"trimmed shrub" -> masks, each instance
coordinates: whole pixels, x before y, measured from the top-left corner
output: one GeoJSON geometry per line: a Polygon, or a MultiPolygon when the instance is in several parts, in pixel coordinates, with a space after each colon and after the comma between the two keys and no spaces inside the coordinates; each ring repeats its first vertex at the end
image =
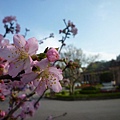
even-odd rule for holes
{"type": "Polygon", "coordinates": [[[61,94],[64,95],[66,94],[66,91],[62,91],[61,94]]]}
{"type": "Polygon", "coordinates": [[[80,92],[80,94],[95,94],[100,92],[100,90],[95,87],[91,86],[83,88],[82,88],[80,92]]]}

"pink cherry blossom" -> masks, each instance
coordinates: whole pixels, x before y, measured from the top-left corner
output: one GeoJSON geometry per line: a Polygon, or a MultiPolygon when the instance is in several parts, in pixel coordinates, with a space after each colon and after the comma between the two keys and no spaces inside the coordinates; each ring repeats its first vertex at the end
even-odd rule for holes
{"type": "Polygon", "coordinates": [[[0,118],[4,117],[6,114],[6,112],[1,110],[0,111],[0,118]]]}
{"type": "Polygon", "coordinates": [[[8,39],[4,39],[3,35],[0,34],[0,47],[3,47],[9,45],[9,40],[8,39]]]}
{"type": "MultiPolygon", "coordinates": [[[[24,84],[25,82],[25,84],[31,82],[32,80],[34,85],[37,89],[36,90],[37,94],[42,95],[42,94],[47,87],[51,89],[55,92],[58,92],[62,90],[62,89],[61,85],[59,81],[63,79],[62,73],[61,69],[57,69],[57,68],[53,66],[51,67],[44,64],[43,63],[43,61],[39,63],[42,63],[42,64],[38,64],[37,62],[38,67],[40,67],[40,70],[38,71],[30,72],[32,73],[23,74],[21,80],[24,84]],[[43,65],[47,66],[43,68],[44,67],[41,65],[43,65]]],[[[44,59],[45,63],[46,62],[45,60],[47,59],[44,59]]]]}
{"type": "Polygon", "coordinates": [[[14,80],[16,81],[10,81],[8,85],[10,87],[8,88],[15,89],[13,88],[22,89],[24,88],[24,85],[22,81],[18,81],[14,80]]]}
{"type": "Polygon", "coordinates": [[[76,27],[72,27],[71,32],[72,32],[74,36],[78,33],[78,29],[76,27]]]}
{"type": "Polygon", "coordinates": [[[21,107],[22,110],[20,114],[20,117],[25,119],[25,118],[33,116],[36,110],[35,111],[34,103],[32,102],[26,101],[28,102],[24,102],[24,103],[21,107]]]}
{"type": "Polygon", "coordinates": [[[6,46],[5,47],[0,49],[0,56],[5,59],[10,63],[10,66],[8,70],[8,74],[12,76],[13,77],[14,77],[20,72],[23,70],[25,70],[26,74],[27,73],[31,71],[32,58],[30,57],[37,52],[36,51],[38,50],[38,42],[35,38],[31,38],[26,41],[24,37],[21,35],[14,35],[13,40],[14,41],[14,45],[10,45],[6,46]]]}
{"type": "Polygon", "coordinates": [[[57,69],[56,67],[49,67],[48,71],[49,73],[48,78],[46,78],[46,82],[48,87],[52,89],[54,92],[58,92],[62,90],[62,89],[61,85],[59,81],[63,79],[62,73],[61,69],[57,69]]]}
{"type": "Polygon", "coordinates": [[[38,79],[34,81],[34,85],[38,88],[36,90],[37,94],[42,95],[42,94],[47,87],[51,89],[55,92],[60,92],[62,89],[61,85],[59,81],[63,79],[62,72],[61,70],[56,68],[57,67],[50,67],[46,69],[42,72],[41,77],[38,81],[38,79]]]}
{"type": "Polygon", "coordinates": [[[24,94],[20,94],[18,97],[20,101],[24,99],[26,96],[26,94],[22,93],[24,94]]]}
{"type": "Polygon", "coordinates": [[[47,86],[45,82],[46,81],[44,81],[40,79],[37,79],[33,81],[33,83],[36,88],[36,93],[41,96],[47,88],[47,86]]]}
{"type": "Polygon", "coordinates": [[[5,96],[10,94],[10,90],[9,86],[8,86],[3,82],[4,83],[0,83],[0,95],[5,95],[5,96]]]}
{"type": "Polygon", "coordinates": [[[40,61],[33,62],[36,64],[33,64],[37,67],[38,65],[41,71],[47,69],[45,68],[49,67],[50,63],[48,59],[46,58],[45,58],[40,61]]]}
{"type": "Polygon", "coordinates": [[[73,34],[74,37],[78,32],[78,30],[73,23],[73,21],[72,23],[69,19],[68,24],[68,26],[72,29],[70,30],[73,34]]]}
{"type": "Polygon", "coordinates": [[[4,101],[5,100],[5,96],[4,95],[0,95],[0,101],[4,101]]]}
{"type": "Polygon", "coordinates": [[[58,51],[54,48],[50,48],[47,52],[46,54],[48,59],[50,62],[54,62],[59,59],[59,55],[58,51]]]}
{"type": "Polygon", "coordinates": [[[16,30],[15,28],[16,34],[20,32],[20,26],[17,22],[16,25],[16,30]]]}
{"type": "Polygon", "coordinates": [[[3,66],[4,64],[3,75],[6,75],[8,72],[9,67],[9,63],[7,62],[8,61],[4,62],[4,59],[2,62],[3,66]]]}
{"type": "Polygon", "coordinates": [[[72,26],[71,27],[74,25],[73,22],[72,23],[69,19],[68,21],[68,26],[72,26]]]}
{"type": "Polygon", "coordinates": [[[8,22],[9,22],[9,23],[13,21],[17,21],[15,16],[6,16],[3,20],[3,22],[4,24],[8,22]]]}
{"type": "Polygon", "coordinates": [[[38,77],[38,73],[33,72],[29,72],[31,73],[27,73],[20,76],[22,76],[21,81],[25,84],[30,82],[34,80],[38,77]]]}
{"type": "Polygon", "coordinates": [[[60,71],[56,68],[52,67],[49,68],[44,71],[43,72],[43,73],[39,79],[35,79],[33,82],[34,86],[38,89],[36,89],[36,93],[39,95],[42,95],[43,93],[47,88],[47,87],[51,89],[55,92],[60,92],[62,89],[61,85],[59,81],[63,79],[63,76],[62,76],[60,71]]]}

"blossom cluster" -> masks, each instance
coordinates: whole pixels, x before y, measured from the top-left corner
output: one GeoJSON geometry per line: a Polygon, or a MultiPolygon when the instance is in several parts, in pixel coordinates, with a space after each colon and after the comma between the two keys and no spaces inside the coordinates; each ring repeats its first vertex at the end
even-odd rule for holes
{"type": "Polygon", "coordinates": [[[10,33],[14,34],[14,33],[18,34],[20,31],[20,26],[17,22],[16,16],[7,16],[2,20],[4,21],[2,21],[4,25],[5,31],[4,38],[6,35],[6,34],[10,33]]]}
{"type": "Polygon", "coordinates": [[[59,30],[59,33],[62,33],[67,34],[65,33],[69,34],[72,33],[74,37],[78,32],[78,30],[74,24],[74,23],[69,20],[67,24],[64,19],[65,25],[66,23],[66,28],[62,30],[59,30]]]}
{"type": "MultiPolygon", "coordinates": [[[[34,61],[33,62],[32,55],[36,54],[36,53],[38,49],[38,40],[37,42],[36,38],[31,38],[26,41],[24,37],[21,35],[18,34],[13,36],[13,44],[9,44],[7,43],[3,45],[1,45],[0,52],[0,56],[3,60],[2,59],[1,64],[2,68],[6,69],[7,72],[4,73],[7,74],[11,76],[12,78],[19,77],[20,79],[19,81],[15,80],[13,81],[9,80],[9,81],[6,85],[4,81],[2,82],[4,83],[0,83],[0,94],[4,96],[11,95],[14,97],[13,95],[15,91],[16,92],[20,92],[17,90],[26,89],[27,89],[28,86],[32,88],[37,95],[41,96],[47,88],[53,89],[52,90],[55,92],[59,92],[62,88],[59,81],[63,79],[62,73],[61,69],[58,69],[54,66],[52,66],[52,63],[59,59],[59,55],[57,50],[55,48],[51,48],[47,51],[46,56],[47,57],[39,61],[36,60],[34,61]],[[5,64],[7,64],[7,68],[5,64]]],[[[32,115],[33,114],[35,109],[34,104],[36,103],[32,102],[26,101],[22,107],[22,112],[18,115],[21,117],[26,117],[26,113],[27,112],[29,112],[29,114],[27,113],[27,115],[32,115]],[[24,108],[26,107],[30,106],[29,107],[31,108],[24,108]]],[[[18,99],[25,99],[26,96],[21,95],[18,93],[17,94],[15,93],[15,99],[17,99],[17,104],[18,104],[20,100],[18,99]]],[[[2,42],[4,39],[1,40],[1,41],[2,42]]],[[[11,107],[10,110],[12,109],[11,107]]]]}
{"type": "MultiPolygon", "coordinates": [[[[0,120],[9,119],[18,119],[16,118],[24,119],[29,116],[33,116],[36,110],[38,109],[39,105],[39,101],[41,97],[48,88],[52,89],[54,92],[58,92],[62,90],[62,88],[60,82],[63,78],[62,74],[62,70],[53,65],[54,62],[60,58],[58,51],[54,48],[50,48],[46,50],[45,56],[47,56],[42,59],[33,59],[33,56],[37,56],[36,52],[37,53],[39,46],[38,40],[34,37],[30,38],[27,41],[24,36],[19,34],[14,34],[13,39],[13,43],[11,44],[7,38],[6,40],[4,35],[0,34],[0,75],[6,76],[9,77],[3,80],[0,80],[0,100],[3,101],[8,96],[10,96],[9,105],[9,107],[7,111],[0,110],[0,120]],[[37,100],[31,99],[32,94],[33,95],[35,94],[40,98],[37,100]],[[32,91],[29,95],[26,91],[30,90],[32,91]],[[20,108],[19,112],[15,113],[16,109],[18,109],[20,108]]],[[[16,23],[16,17],[12,16],[8,16],[3,19],[3,22],[8,29],[7,23],[10,23],[11,25],[10,27],[12,27],[12,23],[14,20],[16,23]]],[[[16,24],[16,33],[20,32],[20,28],[19,24],[16,24]]],[[[12,28],[9,28],[10,32],[12,32],[12,28]]]]}
{"type": "MultiPolygon", "coordinates": [[[[26,118],[34,115],[35,111],[39,108],[40,104],[39,102],[46,91],[46,90],[50,89],[55,92],[59,92],[62,90],[61,81],[62,80],[63,80],[62,70],[54,64],[56,61],[60,59],[60,56],[57,48],[49,48],[45,49],[44,53],[37,54],[37,53],[39,46],[39,40],[38,40],[34,37],[30,38],[26,41],[25,36],[18,34],[20,31],[20,25],[18,24],[15,16],[8,16],[3,19],[4,29],[5,27],[5,33],[4,35],[0,34],[0,101],[4,101],[9,95],[9,106],[7,110],[5,111],[0,109],[0,120],[16,120],[20,118],[22,120],[26,118]],[[13,41],[14,42],[10,43],[10,40],[5,38],[8,33],[13,33],[13,41]],[[37,95],[37,100],[31,98],[35,95],[37,95]]],[[[74,24],[70,21],[68,21],[67,25],[66,23],[66,28],[62,30],[60,30],[60,33],[64,33],[66,35],[62,41],[62,47],[64,42],[67,37],[71,33],[74,35],[78,34],[77,33],[77,29],[74,24]]],[[[54,37],[53,32],[49,37],[42,39],[45,40],[48,38],[54,37]]]]}

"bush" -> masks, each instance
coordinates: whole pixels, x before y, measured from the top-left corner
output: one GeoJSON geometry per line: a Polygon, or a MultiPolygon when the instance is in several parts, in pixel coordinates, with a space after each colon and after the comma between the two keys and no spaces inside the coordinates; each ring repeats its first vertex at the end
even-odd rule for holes
{"type": "Polygon", "coordinates": [[[120,98],[120,92],[118,93],[105,93],[91,94],[80,94],[74,95],[76,94],[72,95],[67,95],[57,94],[55,95],[55,99],[62,100],[86,100],[99,99],[107,99],[120,98]]]}
{"type": "Polygon", "coordinates": [[[120,98],[120,92],[108,93],[100,93],[100,92],[96,94],[92,93],[87,93],[89,94],[86,93],[82,94],[78,93],[81,91],[76,90],[78,91],[74,91],[76,92],[72,95],[69,95],[69,93],[67,91],[63,92],[64,93],[66,94],[62,94],[62,91],[61,93],[56,93],[55,96],[50,96],[50,93],[45,94],[45,97],[49,99],[64,100],[69,100],[67,101],[72,100],[85,100],[100,99],[109,99],[120,98]]]}
{"type": "Polygon", "coordinates": [[[66,94],[66,91],[62,91],[61,94],[64,95],[66,94]]]}
{"type": "Polygon", "coordinates": [[[83,88],[82,88],[80,92],[80,94],[94,94],[99,93],[100,90],[95,87],[91,86],[83,88]]]}

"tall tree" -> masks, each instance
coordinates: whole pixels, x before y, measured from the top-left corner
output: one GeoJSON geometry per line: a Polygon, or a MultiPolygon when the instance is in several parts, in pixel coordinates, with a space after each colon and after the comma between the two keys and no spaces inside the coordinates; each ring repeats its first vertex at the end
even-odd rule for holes
{"type": "Polygon", "coordinates": [[[89,57],[86,56],[81,49],[79,49],[72,45],[69,45],[64,48],[62,53],[61,54],[61,58],[65,58],[64,62],[65,63],[61,65],[64,66],[65,66],[64,73],[63,71],[64,78],[66,78],[70,80],[69,85],[70,89],[68,90],[70,90],[70,94],[73,94],[74,92],[74,87],[76,82],[81,82],[81,78],[82,66],[87,65],[85,64],[90,64],[90,63],[95,61],[95,59],[99,56],[97,55],[89,57]]]}
{"type": "Polygon", "coordinates": [[[84,53],[83,53],[82,49],[78,48],[77,48],[74,46],[70,44],[71,45],[67,45],[69,46],[64,47],[63,52],[61,54],[61,58],[66,58],[66,60],[70,61],[71,60],[79,63],[82,67],[85,66],[86,66],[95,61],[99,56],[100,55],[92,55],[94,56],[90,55],[88,56],[84,53]]]}
{"type": "Polygon", "coordinates": [[[116,59],[118,61],[120,61],[120,55],[118,55],[116,59]]]}

